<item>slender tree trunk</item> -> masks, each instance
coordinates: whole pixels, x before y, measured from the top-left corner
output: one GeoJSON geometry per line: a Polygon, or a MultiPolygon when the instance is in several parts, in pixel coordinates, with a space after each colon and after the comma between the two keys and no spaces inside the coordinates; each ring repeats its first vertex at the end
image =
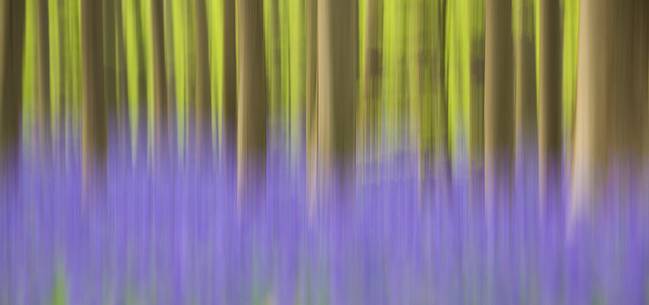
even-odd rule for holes
{"type": "Polygon", "coordinates": [[[540,3],[541,12],[540,29],[540,83],[539,124],[539,191],[541,203],[545,204],[547,200],[556,201],[557,198],[548,197],[548,192],[556,193],[556,188],[560,186],[558,182],[561,177],[562,135],[562,110],[561,74],[562,68],[561,55],[560,0],[545,0],[540,3]]]}
{"type": "Polygon", "coordinates": [[[99,178],[104,174],[105,166],[107,139],[107,132],[105,112],[104,79],[102,25],[103,16],[102,11],[102,1],[92,0],[83,0],[82,5],[82,21],[83,71],[84,87],[82,113],[83,113],[82,122],[83,169],[84,181],[93,181],[95,176],[99,178]]]}
{"type": "Polygon", "coordinates": [[[317,5],[318,11],[318,27],[317,32],[318,54],[317,72],[318,78],[318,160],[321,174],[326,179],[335,179],[345,188],[349,188],[345,184],[352,181],[355,163],[355,122],[357,98],[358,53],[357,6],[356,1],[340,0],[319,0],[317,5]]]}
{"type": "Polygon", "coordinates": [[[532,190],[530,188],[537,179],[535,170],[537,161],[536,154],[538,137],[537,136],[537,100],[535,36],[535,21],[534,0],[516,0],[517,4],[514,17],[516,27],[515,34],[515,71],[516,75],[515,88],[515,162],[517,188],[524,190],[525,194],[532,190]]]}
{"type": "Polygon", "coordinates": [[[237,167],[239,198],[245,200],[245,196],[263,196],[265,192],[265,172],[267,116],[267,94],[266,71],[264,47],[262,0],[238,0],[237,4],[238,42],[238,83],[237,142],[237,167]]]}
{"type": "Polygon", "coordinates": [[[647,102],[647,75],[646,71],[648,52],[647,29],[648,7],[647,1],[634,1],[630,0],[616,1],[595,0],[581,3],[579,43],[579,53],[575,137],[575,146],[573,159],[572,196],[571,208],[573,217],[578,216],[578,212],[588,206],[599,203],[607,192],[608,173],[612,170],[616,171],[615,182],[618,187],[620,202],[624,201],[625,189],[631,182],[639,178],[640,170],[646,163],[645,155],[649,109],[647,102]]]}
{"type": "Polygon", "coordinates": [[[486,6],[485,85],[484,125],[485,137],[485,199],[488,205],[510,200],[508,194],[511,183],[511,175],[513,151],[514,129],[513,81],[511,7],[511,0],[487,0],[486,6]]]}
{"type": "Polygon", "coordinates": [[[153,48],[154,64],[153,68],[154,74],[154,86],[155,122],[154,129],[155,127],[154,137],[156,138],[155,143],[159,143],[159,147],[166,147],[167,143],[161,141],[167,136],[170,131],[167,127],[169,126],[169,114],[167,110],[170,107],[167,102],[166,85],[165,50],[164,21],[165,23],[164,12],[164,0],[152,0],[152,22],[153,48]]]}
{"type": "MultiPolygon", "coordinates": [[[[224,147],[236,147],[237,143],[236,139],[237,131],[237,57],[236,37],[235,8],[235,0],[224,0],[224,12],[223,16],[224,28],[224,72],[223,83],[224,92],[223,96],[224,110],[224,134],[225,136],[224,147]]],[[[231,153],[226,150],[226,160],[230,160],[235,164],[235,155],[228,157],[231,153]]]]}
{"type": "Polygon", "coordinates": [[[195,10],[195,18],[194,22],[195,36],[195,53],[196,57],[195,72],[195,136],[197,160],[207,152],[210,129],[208,124],[210,117],[210,79],[209,70],[208,43],[206,7],[205,0],[194,0],[195,10]]]}
{"type": "Polygon", "coordinates": [[[378,142],[378,134],[379,126],[378,121],[379,97],[381,82],[381,64],[382,60],[381,49],[382,25],[381,21],[382,11],[382,0],[366,0],[365,41],[364,57],[365,63],[364,62],[365,88],[364,86],[366,121],[366,132],[363,140],[368,141],[368,152],[374,153],[377,148],[378,142]]]}
{"type": "Polygon", "coordinates": [[[49,125],[48,121],[50,117],[50,82],[49,31],[48,0],[39,0],[38,3],[38,58],[39,67],[38,70],[38,86],[39,90],[38,103],[37,107],[38,111],[36,126],[38,126],[38,134],[44,153],[48,152],[45,149],[49,148],[49,125]]]}
{"type": "Polygon", "coordinates": [[[22,95],[23,62],[25,27],[25,0],[5,0],[2,2],[5,18],[0,19],[3,29],[3,38],[1,48],[3,53],[2,76],[1,90],[2,98],[0,101],[0,169],[7,168],[13,164],[18,157],[20,137],[20,126],[22,95]]]}
{"type": "Polygon", "coordinates": [[[306,84],[306,129],[307,173],[308,177],[307,194],[311,212],[316,203],[317,196],[316,195],[317,189],[318,147],[317,128],[318,124],[317,99],[317,24],[317,0],[306,0],[306,84]]]}

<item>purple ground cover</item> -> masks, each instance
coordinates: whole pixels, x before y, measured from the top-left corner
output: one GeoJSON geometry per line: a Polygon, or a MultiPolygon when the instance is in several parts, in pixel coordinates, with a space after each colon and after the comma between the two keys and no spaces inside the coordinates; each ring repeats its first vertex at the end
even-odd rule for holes
{"type": "Polygon", "coordinates": [[[625,205],[611,205],[595,210],[576,224],[569,223],[563,198],[544,210],[536,202],[535,180],[528,176],[515,179],[512,202],[488,209],[483,205],[480,175],[452,175],[450,181],[431,174],[422,179],[408,158],[383,162],[359,175],[351,198],[321,202],[311,211],[306,199],[304,166],[290,168],[281,156],[269,161],[265,203],[237,206],[231,172],[207,166],[157,166],[154,173],[144,165],[133,166],[124,158],[111,157],[108,161],[106,187],[89,199],[82,194],[80,167],[48,166],[24,159],[16,177],[4,177],[0,208],[0,304],[407,304],[646,304],[648,300],[649,214],[639,199],[625,205]]]}

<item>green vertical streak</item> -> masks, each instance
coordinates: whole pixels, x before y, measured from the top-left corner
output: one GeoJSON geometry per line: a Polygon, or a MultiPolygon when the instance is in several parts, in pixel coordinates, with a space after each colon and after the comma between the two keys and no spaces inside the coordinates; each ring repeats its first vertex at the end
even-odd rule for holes
{"type": "Polygon", "coordinates": [[[401,118],[400,103],[403,97],[401,93],[403,89],[401,71],[401,61],[403,54],[403,21],[403,7],[400,0],[385,0],[383,42],[384,54],[383,61],[384,95],[383,116],[385,132],[383,137],[387,143],[385,147],[391,150],[396,148],[398,136],[400,136],[401,130],[401,118]]]}
{"type": "Polygon", "coordinates": [[[223,83],[224,49],[224,18],[223,14],[224,8],[224,2],[229,0],[207,1],[208,16],[208,33],[209,41],[208,45],[209,49],[209,60],[210,80],[213,93],[210,100],[211,106],[211,113],[210,117],[211,123],[212,143],[214,151],[219,150],[219,156],[222,151],[224,133],[223,106],[223,83]]]}
{"type": "Polygon", "coordinates": [[[59,20],[59,6],[57,0],[48,0],[49,40],[49,47],[50,79],[50,128],[52,138],[56,143],[59,133],[61,106],[60,107],[61,89],[61,71],[60,58],[61,54],[60,49],[60,39],[59,35],[60,31],[59,20]]]}
{"type": "Polygon", "coordinates": [[[178,155],[180,160],[184,160],[184,156],[186,136],[186,118],[187,114],[186,110],[187,86],[187,47],[188,41],[186,31],[186,17],[187,9],[185,0],[173,0],[172,7],[172,18],[173,22],[172,26],[173,46],[173,61],[176,96],[177,143],[178,155]]]}
{"type": "Polygon", "coordinates": [[[64,305],[68,304],[68,301],[65,275],[61,268],[59,267],[56,273],[53,287],[52,296],[50,304],[53,305],[64,305]]]}
{"type": "Polygon", "coordinates": [[[460,156],[457,154],[469,154],[472,149],[470,145],[471,81],[471,30],[470,23],[471,13],[468,0],[448,1],[447,34],[447,56],[446,61],[448,80],[448,116],[449,144],[452,158],[460,156]]]}
{"type": "Polygon", "coordinates": [[[420,134],[419,133],[421,124],[419,114],[421,110],[421,69],[420,55],[421,47],[421,27],[419,14],[422,7],[422,0],[408,0],[405,13],[407,27],[406,32],[407,49],[408,85],[408,117],[407,121],[409,122],[408,129],[409,143],[414,150],[418,152],[420,134]]]}
{"type": "Polygon", "coordinates": [[[281,82],[281,113],[282,129],[287,145],[287,149],[290,144],[290,90],[291,86],[290,77],[290,67],[292,63],[291,58],[292,54],[291,53],[289,36],[290,30],[290,22],[288,14],[288,4],[289,0],[279,0],[279,10],[278,14],[279,18],[279,33],[281,64],[280,68],[281,82]]]}
{"type": "Polygon", "coordinates": [[[25,9],[26,9],[25,40],[25,44],[23,64],[23,78],[22,131],[23,141],[29,150],[32,138],[36,112],[35,105],[38,96],[37,75],[36,70],[38,45],[37,36],[37,22],[38,14],[36,6],[36,0],[26,0],[25,9]]]}
{"type": "Polygon", "coordinates": [[[127,89],[129,125],[131,145],[131,155],[133,164],[136,159],[138,139],[139,113],[139,66],[137,32],[137,19],[135,7],[136,3],[134,0],[123,0],[122,4],[125,47],[126,51],[127,89]]]}
{"type": "Polygon", "coordinates": [[[291,160],[296,160],[302,143],[303,120],[302,118],[304,111],[303,105],[305,98],[305,75],[306,71],[305,62],[306,57],[304,45],[305,43],[305,26],[304,15],[305,9],[304,2],[300,0],[289,0],[289,37],[290,67],[289,66],[290,79],[290,149],[292,156],[291,160]]]}
{"type": "Polygon", "coordinates": [[[563,26],[563,53],[562,81],[563,123],[563,129],[564,147],[571,150],[573,121],[576,97],[577,66],[578,56],[579,9],[580,4],[579,0],[563,0],[564,23],[563,26]]]}
{"type": "Polygon", "coordinates": [[[144,63],[146,74],[146,83],[147,127],[147,154],[149,162],[153,162],[153,159],[155,147],[155,130],[156,126],[155,107],[155,99],[159,97],[155,97],[155,86],[153,42],[153,33],[152,4],[151,0],[140,0],[141,7],[140,11],[141,13],[144,53],[144,63]]]}

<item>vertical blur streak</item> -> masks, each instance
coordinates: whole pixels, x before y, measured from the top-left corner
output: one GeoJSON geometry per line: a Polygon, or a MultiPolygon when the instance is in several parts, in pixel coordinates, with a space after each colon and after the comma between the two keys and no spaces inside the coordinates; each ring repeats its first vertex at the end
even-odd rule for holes
{"type": "Polygon", "coordinates": [[[561,134],[562,130],[561,101],[561,53],[560,0],[555,0],[540,1],[540,49],[539,114],[539,190],[541,204],[548,202],[556,202],[556,198],[552,199],[551,194],[547,194],[549,189],[556,189],[556,187],[551,187],[547,184],[554,183],[560,184],[561,173],[562,141],[561,134]]]}
{"type": "Polygon", "coordinates": [[[238,67],[237,120],[237,182],[238,194],[240,202],[249,201],[242,196],[265,193],[266,140],[267,116],[267,94],[266,71],[264,51],[263,12],[262,0],[237,0],[237,62],[238,67]]]}
{"type": "Polygon", "coordinates": [[[102,31],[102,1],[88,0],[83,0],[82,5],[83,40],[83,56],[84,68],[83,72],[84,86],[84,95],[82,128],[83,164],[83,170],[84,182],[88,179],[94,180],[96,174],[99,180],[104,173],[107,147],[107,133],[104,88],[103,48],[102,31]]]}
{"type": "Polygon", "coordinates": [[[508,190],[510,186],[512,165],[510,160],[513,156],[513,123],[514,115],[512,82],[513,78],[511,22],[511,2],[502,0],[487,0],[486,6],[485,78],[485,94],[484,111],[485,153],[485,198],[487,207],[497,203],[503,204],[509,201],[508,190]]]}
{"type": "Polygon", "coordinates": [[[317,61],[317,86],[318,90],[317,103],[317,124],[318,174],[323,178],[322,184],[325,189],[333,186],[334,181],[338,183],[337,187],[353,189],[351,186],[355,169],[355,122],[357,98],[358,56],[358,39],[357,2],[343,0],[322,0],[317,3],[318,20],[317,35],[318,52],[317,61]]]}
{"type": "Polygon", "coordinates": [[[25,1],[19,0],[1,0],[2,12],[5,18],[0,19],[3,30],[2,45],[0,46],[2,58],[2,65],[0,93],[2,98],[0,101],[0,169],[8,169],[18,156],[20,133],[19,121],[21,116],[22,90],[22,72],[25,29],[25,1]]]}

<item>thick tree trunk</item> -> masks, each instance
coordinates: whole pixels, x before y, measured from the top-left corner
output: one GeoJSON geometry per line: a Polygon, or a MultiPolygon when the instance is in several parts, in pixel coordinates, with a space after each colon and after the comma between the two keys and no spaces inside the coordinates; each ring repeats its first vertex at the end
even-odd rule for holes
{"type": "Polygon", "coordinates": [[[7,168],[14,165],[19,152],[21,107],[22,99],[23,58],[25,26],[25,0],[2,0],[4,16],[0,21],[3,25],[3,37],[1,46],[3,58],[2,68],[1,87],[0,92],[2,95],[0,102],[0,169],[7,168]]]}
{"type": "Polygon", "coordinates": [[[89,175],[103,175],[105,164],[107,140],[107,132],[105,112],[104,77],[102,26],[102,1],[92,0],[83,0],[82,5],[82,12],[83,80],[84,84],[83,95],[82,141],[83,151],[83,167],[84,177],[90,178],[89,175]]]}
{"type": "Polygon", "coordinates": [[[617,1],[595,0],[581,3],[575,141],[573,161],[572,194],[571,210],[573,216],[586,207],[602,201],[607,189],[608,175],[614,169],[616,173],[615,182],[622,197],[627,193],[623,188],[639,178],[640,171],[646,160],[647,129],[649,111],[647,101],[647,75],[646,70],[648,53],[647,22],[649,15],[647,2],[629,0],[617,1]]]}
{"type": "Polygon", "coordinates": [[[356,137],[355,130],[356,126],[355,122],[357,98],[358,52],[357,7],[356,1],[340,0],[319,0],[317,5],[318,11],[318,27],[317,31],[318,57],[317,69],[318,77],[318,150],[319,174],[323,176],[325,180],[336,179],[341,186],[346,188],[345,184],[352,181],[355,163],[355,143],[356,137]]]}
{"type": "Polygon", "coordinates": [[[545,204],[547,200],[555,201],[557,198],[548,197],[548,192],[556,193],[556,188],[560,186],[558,182],[561,177],[562,140],[561,136],[562,132],[562,108],[561,75],[562,68],[561,55],[560,0],[547,0],[540,3],[541,12],[540,29],[540,83],[539,124],[539,191],[541,203],[545,204]]]}
{"type": "Polygon", "coordinates": [[[485,133],[485,200],[489,205],[509,200],[508,194],[511,182],[512,159],[513,155],[514,127],[513,82],[511,7],[511,0],[487,0],[486,5],[485,79],[484,129],[485,133]]]}
{"type": "Polygon", "coordinates": [[[265,191],[265,173],[267,114],[267,92],[266,71],[264,47],[262,0],[238,0],[237,4],[238,42],[238,80],[237,144],[237,168],[239,196],[245,201],[247,196],[263,196],[265,191]]]}

